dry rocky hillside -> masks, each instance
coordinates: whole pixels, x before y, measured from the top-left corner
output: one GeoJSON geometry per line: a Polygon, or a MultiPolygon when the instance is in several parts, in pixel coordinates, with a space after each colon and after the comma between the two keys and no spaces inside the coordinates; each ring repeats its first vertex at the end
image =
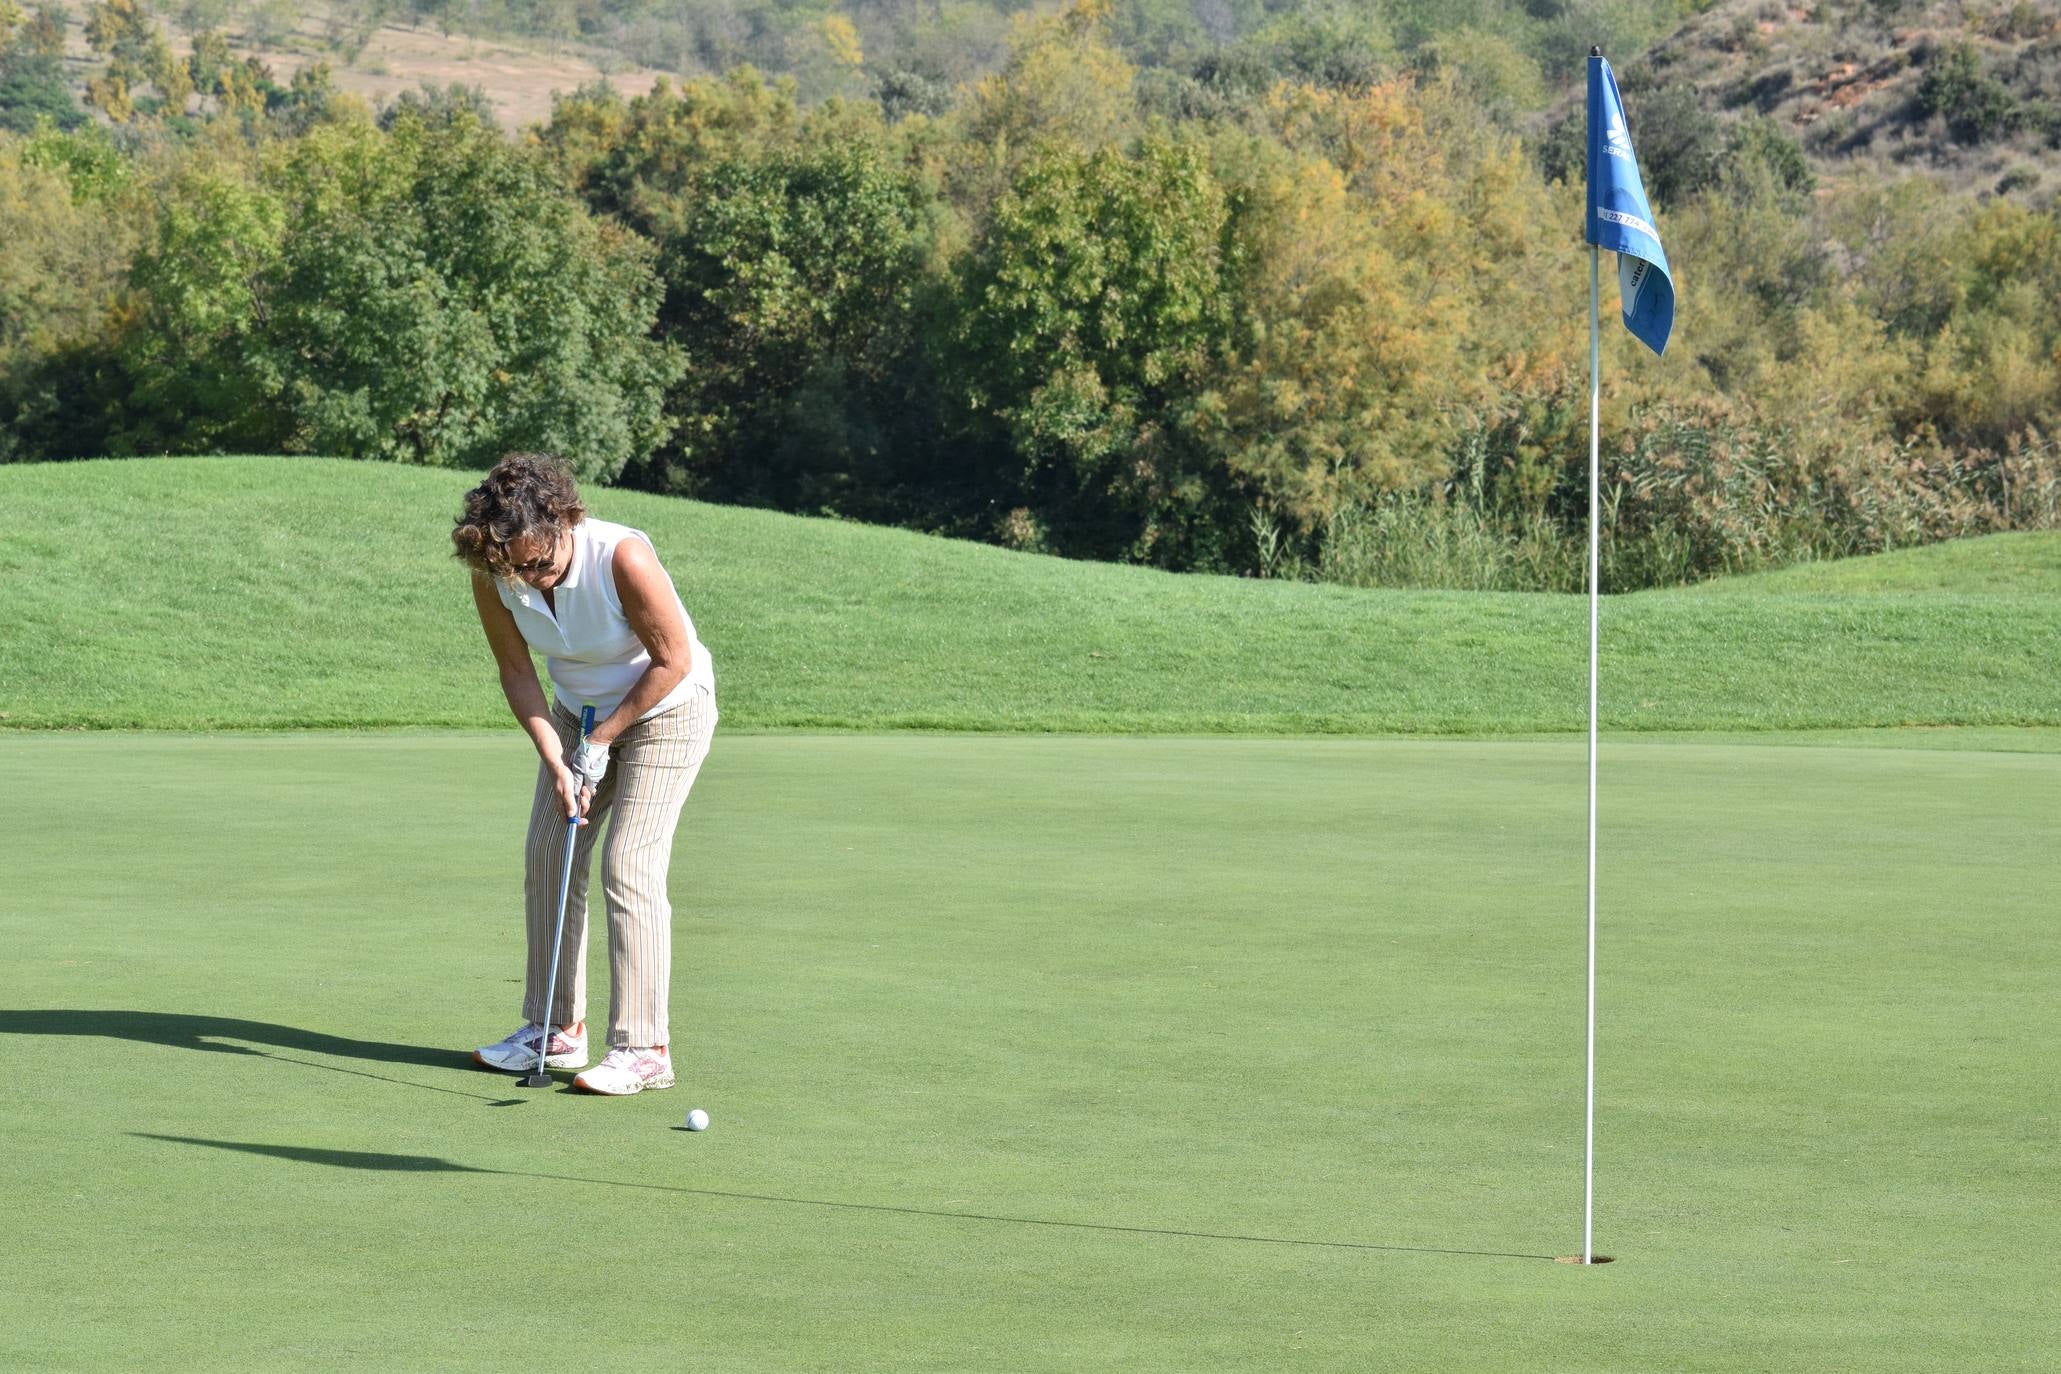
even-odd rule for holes
{"type": "Polygon", "coordinates": [[[1814,5],[1728,0],[1704,12],[1626,67],[1626,89],[1691,85],[1702,109],[1722,120],[1758,113],[1798,140],[1820,176],[1844,178],[1901,171],[1931,171],[1961,188],[2005,193],[2042,203],[2061,193],[2061,5],[2051,0],[2004,0],[2000,3],[1897,3],[1893,0],[1820,0],[1814,5]]]}
{"type": "MultiPolygon", "coordinates": [[[[609,53],[572,44],[549,45],[517,39],[484,39],[397,24],[381,25],[353,60],[347,61],[331,49],[319,7],[310,6],[270,42],[259,45],[233,23],[225,29],[235,55],[259,57],[283,86],[302,68],[315,62],[329,62],[338,86],[376,105],[424,85],[478,87],[490,102],[503,126],[512,130],[550,117],[553,92],[568,92],[588,82],[603,78],[627,94],[643,93],[666,72],[627,67],[609,53]]],[[[85,0],[60,0],[69,15],[66,60],[74,86],[79,89],[101,62],[86,43],[83,25],[85,0]]],[[[186,52],[190,41],[176,23],[165,22],[166,35],[177,52],[186,52]]]]}
{"type": "MultiPolygon", "coordinates": [[[[2005,194],[2040,205],[2061,194],[2061,0],[1719,0],[1643,53],[1612,53],[1648,158],[1722,138],[1742,117],[1759,116],[1797,143],[1821,181],[1926,171],[1962,189],[2005,194]]],[[[478,87],[510,130],[549,117],[552,95],[603,78],[627,93],[643,92],[664,73],[630,64],[605,48],[516,38],[481,38],[392,22],[347,43],[322,0],[253,0],[229,9],[226,31],[237,55],[258,55],[282,84],[311,62],[328,61],[340,86],[376,104],[426,84],[478,87]]],[[[67,62],[79,90],[100,62],[85,43],[81,20],[88,0],[57,0],[71,14],[67,62]]],[[[1581,95],[1574,89],[1538,119],[1566,140],[1567,121],[1580,115],[1581,95]]],[[[173,6],[152,4],[177,49],[188,41],[173,6]]]]}

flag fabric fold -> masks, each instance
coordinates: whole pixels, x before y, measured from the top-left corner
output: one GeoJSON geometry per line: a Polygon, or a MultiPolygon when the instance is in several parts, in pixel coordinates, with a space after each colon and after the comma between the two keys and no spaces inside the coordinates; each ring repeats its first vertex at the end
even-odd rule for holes
{"type": "Polygon", "coordinates": [[[1671,275],[1643,184],[1617,84],[1606,58],[1592,54],[1588,63],[1587,242],[1618,254],[1622,317],[1628,330],[1658,354],[1663,354],[1673,328],[1675,296],[1671,275]]]}

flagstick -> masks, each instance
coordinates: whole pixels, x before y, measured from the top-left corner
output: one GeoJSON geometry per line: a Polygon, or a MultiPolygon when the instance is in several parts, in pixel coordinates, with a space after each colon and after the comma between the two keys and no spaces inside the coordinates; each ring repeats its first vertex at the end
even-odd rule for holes
{"type": "Polygon", "coordinates": [[[1596,974],[1597,934],[1596,901],[1597,771],[1600,577],[1599,472],[1600,375],[1598,280],[1599,248],[1591,244],[1591,419],[1589,485],[1590,567],[1588,758],[1589,774],[1588,861],[1587,1067],[1583,1265],[1593,1264],[1593,1229],[1596,1050],[1596,974]]]}

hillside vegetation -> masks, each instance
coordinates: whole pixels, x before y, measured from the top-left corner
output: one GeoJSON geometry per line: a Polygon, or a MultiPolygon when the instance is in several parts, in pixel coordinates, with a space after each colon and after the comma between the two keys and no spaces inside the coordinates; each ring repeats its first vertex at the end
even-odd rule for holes
{"type": "MultiPolygon", "coordinates": [[[[283,84],[208,31],[182,53],[137,0],[94,0],[92,122],[75,107],[0,145],[0,462],[111,454],[293,452],[477,469],[510,448],[564,453],[586,479],[711,501],[860,519],[1077,558],[1352,586],[1569,591],[1581,585],[1586,510],[1587,298],[1578,166],[1566,158],[1567,131],[1533,128],[1578,27],[1618,25],[1634,123],[1678,281],[1678,329],[1664,359],[1605,332],[1604,493],[1614,529],[1605,586],[1632,590],[2061,522],[2061,208],[2038,196],[1984,199],[1894,158],[1872,176],[1823,180],[1780,111],[1710,110],[1691,72],[1689,7],[1608,3],[1540,18],[1514,5],[1225,10],[1237,23],[1215,46],[1147,42],[1136,10],[1088,0],[1011,20],[991,72],[927,85],[904,73],[817,102],[747,66],[636,96],[593,84],[557,100],[548,122],[508,138],[478,90],[446,84],[373,111],[313,65],[283,84]]],[[[1951,142],[1964,105],[2021,143],[2042,128],[2039,98],[1990,75],[1989,19],[1931,6],[1927,53],[1916,91],[1937,110],[1899,123],[1914,141],[1951,142]]],[[[1831,3],[1747,35],[1769,48],[1888,22],[1831,3]]],[[[45,18],[0,17],[17,95],[56,40],[45,18]]],[[[2023,69],[2042,82],[2045,29],[2028,19],[2023,69]]]]}
{"type": "MultiPolygon", "coordinates": [[[[595,513],[651,533],[713,654],[729,728],[901,728],[1010,731],[1486,734],[1576,730],[1584,725],[1587,604],[1578,596],[1376,591],[1159,572],[1054,559],[892,530],[606,490],[589,492],[595,513]]],[[[506,714],[447,533],[468,475],[313,459],[224,458],[29,465],[0,469],[11,530],[0,551],[11,629],[0,641],[0,709],[9,728],[506,726],[506,714]]],[[[1604,609],[1604,724],[1614,730],[1792,729],[1906,725],[2061,725],[2061,596],[2055,595],[2057,534],[1951,546],[1962,573],[1918,595],[1817,587],[1723,596],[1706,589],[1609,598],[1604,609]]]]}
{"type": "Polygon", "coordinates": [[[1633,89],[1650,95],[1647,112],[1676,118],[1684,112],[1668,100],[1667,87],[1687,86],[1712,125],[1685,119],[1667,131],[1669,157],[1691,161],[1708,154],[1695,137],[1727,120],[1765,120],[1798,139],[1819,174],[1853,183],[1921,170],[1957,187],[2045,205],[2061,190],[2061,13],[2051,3],[1888,0],[1830,0],[1810,5],[1777,5],[1755,0],[1727,0],[1696,16],[1642,55],[1630,76],[1633,89]]]}
{"type": "MultiPolygon", "coordinates": [[[[160,0],[145,5],[171,29],[175,44],[215,32],[285,76],[317,59],[333,63],[347,85],[368,86],[408,72],[436,82],[477,84],[513,124],[548,114],[536,82],[578,66],[619,75],[656,70],[687,78],[722,74],[743,65],[792,82],[805,102],[892,94],[925,105],[996,71],[1007,58],[1012,25],[1060,6],[1007,0],[864,0],[160,0]]],[[[1354,4],[1265,0],[1131,0],[1110,10],[1114,36],[1129,60],[1145,68],[1183,74],[1207,64],[1235,66],[1288,54],[1310,69],[1361,79],[1412,61],[1463,63],[1495,78],[1521,101],[1540,101],[1549,82],[1574,79],[1591,41],[1630,53],[1661,37],[1710,0],[1606,0],[1572,9],[1501,1],[1369,0],[1354,4]]],[[[105,59],[84,42],[84,19],[101,0],[30,0],[23,8],[71,15],[75,40],[69,49],[79,86],[99,75],[105,59]]]]}

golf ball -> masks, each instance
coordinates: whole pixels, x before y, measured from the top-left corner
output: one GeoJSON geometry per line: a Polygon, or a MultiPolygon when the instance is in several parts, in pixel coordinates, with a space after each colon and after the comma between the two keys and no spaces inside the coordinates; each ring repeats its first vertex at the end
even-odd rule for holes
{"type": "Polygon", "coordinates": [[[684,1124],[688,1130],[695,1131],[705,1130],[709,1124],[709,1117],[706,1111],[696,1108],[688,1113],[684,1124]]]}

